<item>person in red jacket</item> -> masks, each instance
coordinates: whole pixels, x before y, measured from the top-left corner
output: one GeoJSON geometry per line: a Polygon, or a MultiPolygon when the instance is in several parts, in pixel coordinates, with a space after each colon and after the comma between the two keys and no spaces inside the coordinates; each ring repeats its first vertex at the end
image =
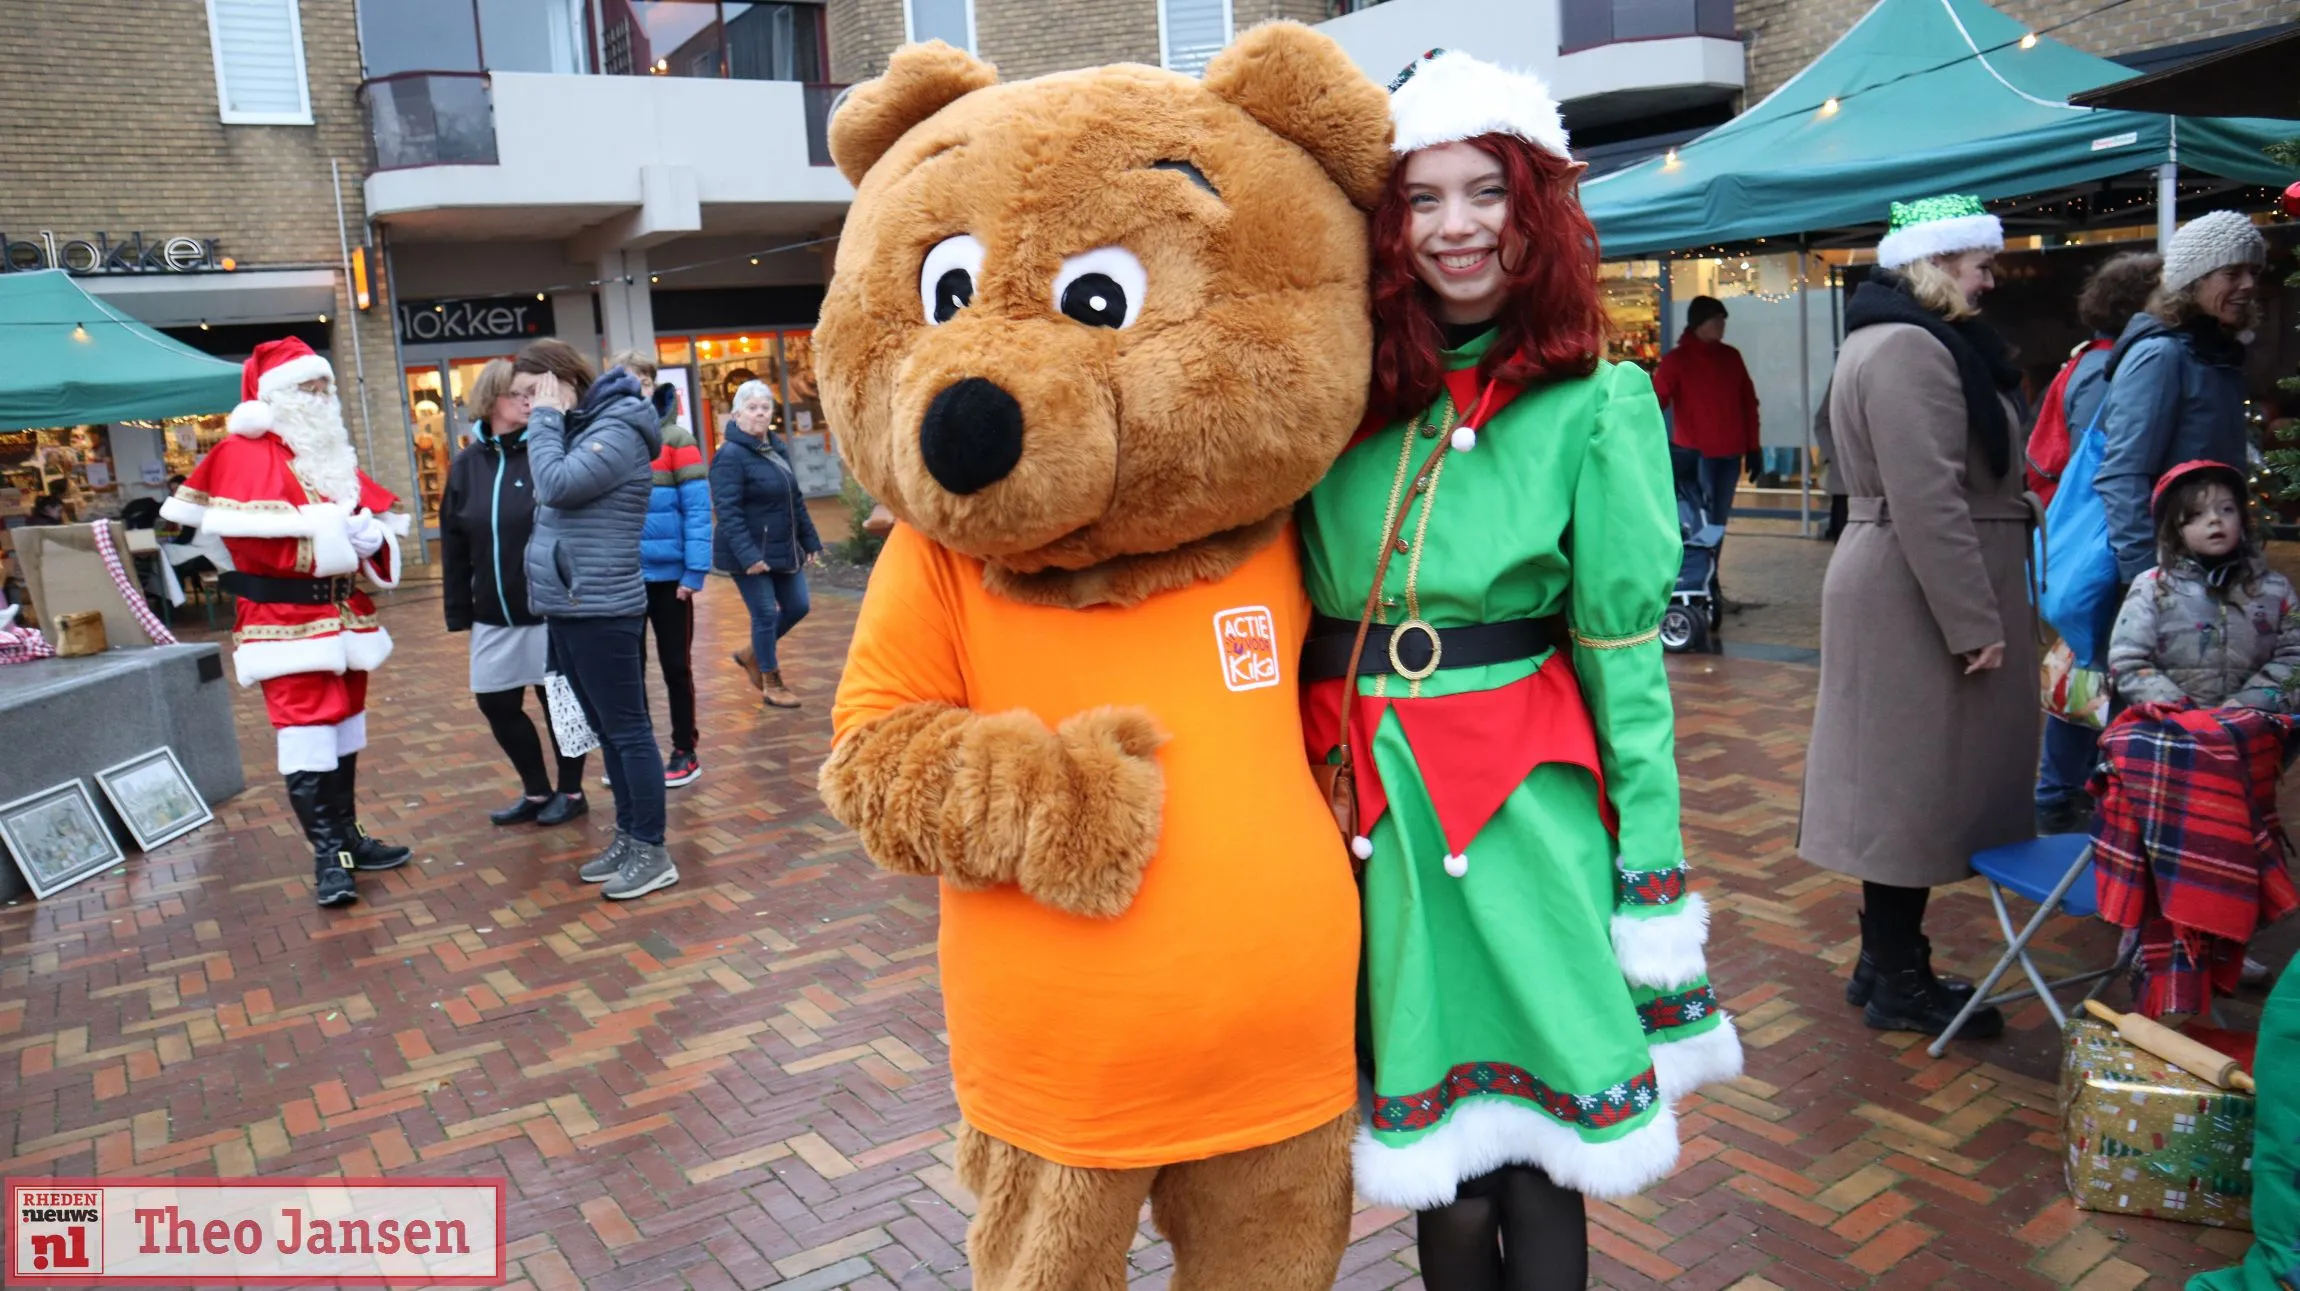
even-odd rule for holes
{"type": "Polygon", "coordinates": [[[1762,467],[1758,397],[1738,349],[1722,342],[1729,314],[1722,302],[1711,296],[1696,296],[1689,305],[1687,328],[1676,346],[1663,356],[1652,378],[1661,406],[1672,413],[1672,443],[1679,451],[1700,456],[1699,486],[1712,523],[1727,523],[1739,479],[1745,470],[1753,483],[1762,467]]]}

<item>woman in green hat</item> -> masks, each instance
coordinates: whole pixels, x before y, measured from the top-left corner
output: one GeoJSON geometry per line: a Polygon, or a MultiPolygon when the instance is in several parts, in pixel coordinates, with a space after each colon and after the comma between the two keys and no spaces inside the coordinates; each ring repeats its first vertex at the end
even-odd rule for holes
{"type": "Polygon", "coordinates": [[[1364,866],[1364,1040],[1371,1057],[1371,1117],[1356,1154],[1356,1186],[1369,1201],[1417,1209],[1423,1278],[1432,1291],[1582,1287],[1587,1266],[1582,1197],[1630,1195],[1666,1175],[1678,1157],[1673,1099],[1740,1070],[1741,1047],[1705,976],[1705,907],[1688,883],[1680,836],[1672,712],[1658,631],[1681,560],[1666,434],[1645,373],[1601,361],[1605,320],[1596,289],[1597,249],[1555,104],[1537,80],[1442,50],[1420,60],[1391,88],[1398,167],[1374,217],[1375,383],[1367,425],[1303,506],[1302,531],[1318,624],[1303,659],[1311,752],[1348,761],[1358,804],[1352,849],[1364,866]],[[1362,615],[1371,620],[1345,707],[1344,683],[1362,615]]]}

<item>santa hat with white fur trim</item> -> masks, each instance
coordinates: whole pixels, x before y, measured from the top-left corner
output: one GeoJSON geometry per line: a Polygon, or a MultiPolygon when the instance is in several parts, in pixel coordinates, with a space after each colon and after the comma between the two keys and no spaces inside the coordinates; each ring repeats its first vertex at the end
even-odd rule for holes
{"type": "Polygon", "coordinates": [[[232,432],[253,437],[269,432],[276,422],[266,398],[316,378],[332,379],[332,368],[301,339],[290,337],[259,344],[243,366],[242,401],[227,417],[227,427],[232,432]]]}
{"type": "Polygon", "coordinates": [[[1485,62],[1460,51],[1432,49],[1390,82],[1394,153],[1401,156],[1430,147],[1491,134],[1513,134],[1564,160],[1571,160],[1568,139],[1557,102],[1540,79],[1485,62]]]}
{"type": "Polygon", "coordinates": [[[1965,195],[1942,195],[1907,203],[1893,202],[1889,230],[1877,248],[1877,263],[1884,269],[1897,269],[1921,259],[1975,250],[2002,251],[2005,242],[2001,223],[1976,197],[1965,195]]]}

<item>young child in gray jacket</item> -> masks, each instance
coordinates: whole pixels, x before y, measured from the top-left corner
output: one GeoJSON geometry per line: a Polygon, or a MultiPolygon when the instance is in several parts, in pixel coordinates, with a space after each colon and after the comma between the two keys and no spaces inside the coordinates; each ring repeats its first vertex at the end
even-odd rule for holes
{"type": "Polygon", "coordinates": [[[2116,619],[2109,648],[2109,672],[2118,694],[2127,704],[2156,703],[2293,711],[2295,686],[2300,684],[2300,604],[2288,579],[2268,567],[2253,534],[2244,499],[2245,479],[2235,468],[2216,462],[2189,462],[2165,473],[2152,497],[2159,565],[2135,579],[2116,619]]]}

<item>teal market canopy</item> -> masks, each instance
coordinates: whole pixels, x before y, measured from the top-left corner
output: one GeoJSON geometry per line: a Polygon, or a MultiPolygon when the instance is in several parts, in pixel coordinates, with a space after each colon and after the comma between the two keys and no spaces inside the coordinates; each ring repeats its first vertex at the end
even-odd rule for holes
{"type": "Polygon", "coordinates": [[[2038,35],[1978,0],[1882,0],[1811,65],[1747,112],[1669,154],[1583,184],[1582,199],[1609,258],[1882,223],[1893,201],[1944,193],[1968,193],[1989,200],[2032,195],[2176,162],[2185,170],[2248,184],[2286,184],[2295,176],[2262,154],[2263,146],[2293,134],[2290,123],[2253,119],[2181,117],[2071,107],[2069,95],[2131,78],[2130,70],[2038,35]]]}
{"type": "Polygon", "coordinates": [[[0,431],[229,412],[239,401],[241,365],[210,357],[126,317],[86,293],[66,272],[46,271],[0,274],[0,431]]]}

